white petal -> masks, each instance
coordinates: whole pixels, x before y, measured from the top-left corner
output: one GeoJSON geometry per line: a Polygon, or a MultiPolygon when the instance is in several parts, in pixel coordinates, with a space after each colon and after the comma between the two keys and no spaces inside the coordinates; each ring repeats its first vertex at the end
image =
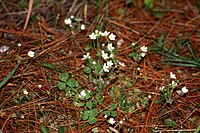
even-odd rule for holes
{"type": "Polygon", "coordinates": [[[0,47],[0,51],[1,53],[6,52],[9,48],[10,47],[3,45],[5,46],[0,47]]]}

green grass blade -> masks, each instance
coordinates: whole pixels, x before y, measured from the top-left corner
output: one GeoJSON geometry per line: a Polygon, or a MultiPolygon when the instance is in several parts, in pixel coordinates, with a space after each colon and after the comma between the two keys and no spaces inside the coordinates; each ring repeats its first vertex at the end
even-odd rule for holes
{"type": "Polygon", "coordinates": [[[169,62],[165,62],[165,64],[174,65],[175,66],[179,66],[192,67],[198,67],[198,66],[191,64],[187,64],[177,63],[169,62]]]}
{"type": "Polygon", "coordinates": [[[7,77],[3,79],[3,80],[0,84],[0,90],[4,84],[10,79],[17,69],[19,65],[18,63],[8,75],[7,77]]]}
{"type": "Polygon", "coordinates": [[[190,43],[187,43],[188,49],[189,47],[190,52],[192,55],[195,61],[199,61],[198,60],[195,55],[189,44],[190,43]]]}
{"type": "Polygon", "coordinates": [[[200,130],[200,124],[195,131],[194,132],[194,133],[198,133],[200,130]]]}

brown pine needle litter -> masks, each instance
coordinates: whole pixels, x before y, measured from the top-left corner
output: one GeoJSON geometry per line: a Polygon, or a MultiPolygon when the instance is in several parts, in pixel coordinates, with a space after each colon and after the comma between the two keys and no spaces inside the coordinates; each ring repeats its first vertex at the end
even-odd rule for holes
{"type": "Polygon", "coordinates": [[[68,0],[54,0],[50,1],[40,0],[32,0],[28,1],[24,0],[0,0],[0,103],[0,132],[7,133],[35,132],[52,133],[56,132],[65,133],[82,133],[86,132],[97,133],[128,133],[173,132],[198,132],[200,129],[200,55],[200,2],[197,0],[182,1],[178,0],[164,0],[160,1],[152,0],[68,0]],[[14,71],[11,70],[18,66],[14,71]]]}

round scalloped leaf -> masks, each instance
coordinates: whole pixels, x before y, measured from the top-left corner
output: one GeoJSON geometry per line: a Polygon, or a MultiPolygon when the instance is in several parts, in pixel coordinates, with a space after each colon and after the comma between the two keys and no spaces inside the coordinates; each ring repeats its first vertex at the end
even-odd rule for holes
{"type": "Polygon", "coordinates": [[[97,122],[97,118],[95,117],[89,117],[88,122],[89,120],[89,124],[95,124],[97,122]]]}
{"type": "Polygon", "coordinates": [[[67,73],[61,73],[59,76],[59,80],[60,80],[64,82],[66,82],[69,76],[69,74],[67,73]]]}
{"type": "Polygon", "coordinates": [[[98,114],[98,109],[94,108],[94,109],[89,110],[89,116],[94,117],[96,117],[98,114]]]}
{"type": "Polygon", "coordinates": [[[91,68],[87,66],[85,66],[83,70],[86,74],[92,73],[91,72],[91,68]]]}
{"type": "Polygon", "coordinates": [[[66,83],[59,81],[57,85],[57,87],[61,90],[65,90],[66,88],[66,83]]]}
{"type": "Polygon", "coordinates": [[[81,115],[81,119],[83,120],[87,120],[89,116],[89,111],[84,111],[81,115]]]}
{"type": "Polygon", "coordinates": [[[67,85],[70,87],[74,88],[76,86],[76,82],[75,78],[71,78],[67,81],[67,85]]]}

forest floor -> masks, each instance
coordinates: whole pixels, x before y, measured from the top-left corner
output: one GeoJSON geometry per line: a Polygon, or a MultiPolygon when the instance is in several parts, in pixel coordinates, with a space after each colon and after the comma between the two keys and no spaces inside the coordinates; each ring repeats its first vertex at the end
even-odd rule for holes
{"type": "Polygon", "coordinates": [[[28,1],[22,0],[0,0],[0,128],[0,132],[9,133],[38,132],[49,133],[82,133],[86,132],[103,133],[112,132],[116,133],[175,132],[198,132],[200,128],[200,36],[200,1],[196,0],[113,0],[76,0],[72,1],[60,0],[32,0],[28,1]]]}

